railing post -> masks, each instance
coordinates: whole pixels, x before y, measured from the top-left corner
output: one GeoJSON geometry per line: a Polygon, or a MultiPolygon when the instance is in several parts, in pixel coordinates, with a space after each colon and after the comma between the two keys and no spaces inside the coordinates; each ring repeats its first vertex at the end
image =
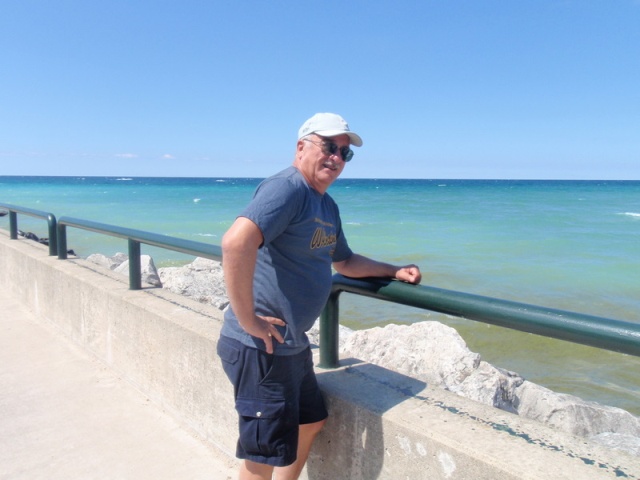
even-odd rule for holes
{"type": "Polygon", "coordinates": [[[53,256],[57,254],[57,244],[56,217],[52,214],[47,215],[48,225],[48,231],[49,239],[48,237],[49,247],[49,255],[53,256]]]}
{"type": "Polygon", "coordinates": [[[17,213],[14,211],[9,210],[10,232],[10,239],[16,240],[18,236],[17,219],[17,213]]]}
{"type": "Polygon", "coordinates": [[[338,290],[331,293],[321,314],[320,321],[320,337],[319,341],[320,353],[320,357],[319,366],[323,368],[337,368],[339,364],[339,296],[342,290],[338,290]]]}
{"type": "Polygon", "coordinates": [[[58,259],[63,260],[67,259],[67,242],[66,229],[66,225],[58,223],[57,226],[57,241],[58,259]]]}
{"type": "Polygon", "coordinates": [[[140,242],[130,239],[128,239],[129,259],[129,284],[131,290],[141,290],[141,247],[140,242]]]}

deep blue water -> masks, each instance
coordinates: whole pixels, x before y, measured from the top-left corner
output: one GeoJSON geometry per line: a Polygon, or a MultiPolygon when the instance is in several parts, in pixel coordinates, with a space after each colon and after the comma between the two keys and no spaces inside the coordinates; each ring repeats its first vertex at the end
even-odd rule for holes
{"type": "MultiPolygon", "coordinates": [[[[339,179],[329,190],[340,206],[346,235],[354,251],[392,262],[419,264],[424,272],[423,284],[640,323],[640,181],[409,180],[339,179]]],[[[260,179],[198,178],[32,177],[0,177],[0,201],[51,212],[58,217],[71,216],[216,244],[250,198],[260,179]]],[[[404,307],[343,295],[341,302],[341,321],[354,328],[437,319],[458,328],[472,350],[480,352],[485,360],[521,374],[548,387],[619,406],[640,415],[640,359],[557,341],[404,307]]],[[[126,242],[71,228],[67,243],[79,254],[126,252],[126,242]]],[[[143,247],[143,253],[150,253],[160,266],[188,260],[178,254],[143,247]]],[[[21,215],[18,228],[46,236],[45,222],[21,215]]],[[[0,227],[7,228],[8,221],[0,218],[0,227]]]]}

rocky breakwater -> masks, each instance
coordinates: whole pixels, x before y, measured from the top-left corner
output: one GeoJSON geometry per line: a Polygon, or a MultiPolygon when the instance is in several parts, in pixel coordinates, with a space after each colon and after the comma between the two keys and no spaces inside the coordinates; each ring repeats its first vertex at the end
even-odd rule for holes
{"type": "Polygon", "coordinates": [[[464,397],[532,419],[565,432],[587,438],[595,442],[640,456],[640,419],[625,410],[588,401],[572,395],[558,393],[528,381],[516,373],[496,367],[484,361],[478,353],[471,352],[462,338],[455,329],[435,321],[428,321],[409,325],[391,325],[353,332],[341,330],[340,351],[342,355],[357,358],[424,381],[429,385],[442,387],[464,397]]]}
{"type": "MultiPolygon", "coordinates": [[[[516,373],[496,367],[482,360],[480,354],[471,352],[457,330],[435,321],[428,321],[409,325],[390,325],[355,332],[345,327],[340,328],[340,355],[353,357],[421,380],[432,386],[439,386],[464,397],[538,421],[562,431],[640,456],[640,419],[624,410],[587,401],[571,395],[558,393],[528,381],[516,373]]],[[[220,262],[199,258],[186,266],[155,269],[152,259],[143,257],[142,269],[144,282],[162,287],[223,310],[228,304],[220,262]]],[[[118,254],[112,258],[94,254],[89,259],[115,271],[129,273],[126,255],[118,254]]],[[[319,330],[317,325],[308,333],[312,343],[318,344],[319,330]]]]}

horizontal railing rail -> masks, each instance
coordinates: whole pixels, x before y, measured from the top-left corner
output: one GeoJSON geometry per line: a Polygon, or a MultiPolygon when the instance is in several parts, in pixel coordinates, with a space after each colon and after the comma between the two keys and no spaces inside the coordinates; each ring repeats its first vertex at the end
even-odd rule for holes
{"type": "Polygon", "coordinates": [[[17,213],[47,220],[48,228],[48,237],[49,255],[53,256],[57,254],[56,216],[52,213],[14,205],[5,203],[0,203],[0,207],[7,209],[9,213],[10,233],[10,238],[14,240],[18,238],[18,228],[17,213]]]}
{"type": "Polygon", "coordinates": [[[640,356],[640,324],[498,299],[420,285],[412,285],[395,280],[375,279],[355,279],[336,274],[333,278],[332,292],[320,318],[320,365],[326,368],[338,367],[339,347],[339,297],[342,292],[346,292],[406,305],[530,333],[633,355],[640,356]]]}
{"type": "Polygon", "coordinates": [[[138,230],[69,217],[61,217],[58,221],[58,259],[67,259],[67,236],[66,227],[72,227],[121,238],[128,240],[129,270],[129,281],[130,289],[135,290],[141,289],[141,244],[145,244],[191,255],[199,256],[219,261],[222,261],[222,252],[219,246],[138,230]]]}

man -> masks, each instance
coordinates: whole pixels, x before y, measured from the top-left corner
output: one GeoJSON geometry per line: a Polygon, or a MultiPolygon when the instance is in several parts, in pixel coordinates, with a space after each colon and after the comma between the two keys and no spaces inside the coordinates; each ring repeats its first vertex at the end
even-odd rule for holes
{"type": "Polygon", "coordinates": [[[300,129],[293,166],[261,182],[249,204],[222,238],[224,276],[231,307],[226,312],[218,349],[225,371],[233,384],[239,421],[240,436],[236,455],[243,460],[239,479],[271,479],[274,471],[276,480],[297,480],[306,461],[313,441],[321,429],[328,415],[314,374],[311,353],[306,333],[319,315],[330,293],[332,266],[341,274],[352,277],[390,277],[416,284],[422,279],[417,265],[395,266],[352,253],[344,234],[337,205],[326,192],[354,155],[349,145],[362,146],[362,140],[338,114],[319,113],[307,120],[300,129]]]}

